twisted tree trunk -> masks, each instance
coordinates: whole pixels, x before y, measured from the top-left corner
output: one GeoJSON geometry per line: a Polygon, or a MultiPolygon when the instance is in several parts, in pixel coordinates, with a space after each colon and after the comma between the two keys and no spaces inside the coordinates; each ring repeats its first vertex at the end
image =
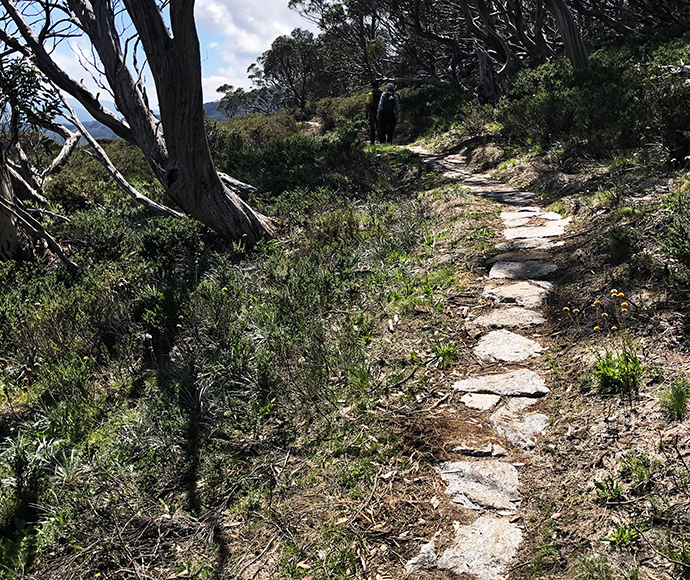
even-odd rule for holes
{"type": "MultiPolygon", "coordinates": [[[[155,0],[124,0],[125,7],[137,31],[156,85],[160,112],[160,122],[152,113],[143,87],[129,68],[122,50],[112,5],[109,0],[67,0],[71,17],[87,35],[100,59],[99,65],[113,93],[117,107],[126,119],[125,123],[103,110],[96,98],[77,81],[65,74],[52,59],[13,0],[0,0],[13,20],[23,40],[23,45],[4,31],[0,38],[14,49],[33,56],[37,67],[59,87],[80,101],[94,117],[113,130],[119,136],[138,145],[169,196],[187,213],[212,228],[226,239],[243,242],[250,246],[273,233],[273,221],[253,210],[237,195],[244,187],[233,188],[231,181],[222,182],[214,167],[205,133],[199,44],[193,17],[194,0],[170,0],[170,33],[155,0]]],[[[46,26],[50,19],[50,5],[46,3],[46,26]]]]}
{"type": "Polygon", "coordinates": [[[2,148],[0,148],[0,260],[6,261],[14,258],[20,249],[19,231],[17,229],[15,217],[8,208],[14,205],[14,195],[10,178],[2,148]]]}

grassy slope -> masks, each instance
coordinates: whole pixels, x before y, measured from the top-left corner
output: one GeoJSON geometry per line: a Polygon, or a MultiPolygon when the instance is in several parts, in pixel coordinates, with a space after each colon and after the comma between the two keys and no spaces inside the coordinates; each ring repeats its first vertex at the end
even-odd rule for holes
{"type": "MultiPolygon", "coordinates": [[[[0,343],[2,400],[0,468],[0,577],[169,577],[175,573],[205,577],[352,578],[399,573],[403,563],[436,529],[462,517],[445,499],[432,470],[468,423],[443,385],[449,373],[465,372],[473,363],[459,317],[465,308],[482,305],[476,283],[497,228],[495,207],[430,174],[409,154],[387,149],[363,151],[350,130],[323,142],[294,137],[276,147],[270,143],[295,131],[288,118],[271,125],[252,119],[213,136],[219,164],[261,184],[268,194],[254,201],[263,211],[286,218],[282,236],[249,254],[223,245],[192,220],[151,220],[122,197],[91,160],[78,155],[48,191],[55,209],[69,215],[71,223],[51,225],[87,269],[77,276],[54,264],[2,264],[0,343]],[[259,151],[238,150],[240,145],[263,146],[259,151]]],[[[652,99],[662,111],[638,135],[614,128],[588,147],[582,140],[593,109],[572,115],[571,105],[591,101],[561,87],[576,81],[571,72],[545,67],[530,82],[544,89],[523,94],[517,81],[512,102],[495,112],[488,127],[504,136],[467,153],[478,165],[497,166],[504,177],[544,189],[547,202],[575,216],[579,229],[559,258],[564,277],[551,301],[553,396],[547,404],[555,427],[524,474],[528,533],[514,577],[603,579],[615,565],[630,579],[636,560],[656,578],[680,577],[688,560],[685,513],[687,497],[686,428],[662,414],[656,397],[686,366],[683,342],[688,280],[687,224],[682,176],[671,182],[655,172],[682,167],[677,135],[669,128],[675,100],[652,99]],[[616,335],[591,333],[594,299],[606,300],[613,285],[633,303],[627,326],[649,371],[632,402],[582,390],[579,376],[591,366],[581,336],[561,310],[565,306],[582,310],[581,328],[594,345],[616,345],[616,335]],[[592,152],[617,151],[612,162],[592,161],[592,152]],[[657,147],[636,146],[622,139],[649,140],[651,128],[657,147]],[[657,445],[678,435],[678,448],[657,445]],[[606,561],[587,555],[590,551],[609,554],[606,561]],[[542,153],[526,162],[517,153],[542,153]]],[[[142,189],[159,196],[153,179],[133,150],[111,143],[116,162],[142,189]]],[[[464,107],[458,128],[441,142],[448,147],[485,125],[488,119],[464,107]]],[[[643,54],[670,54],[660,67],[688,49],[676,40],[643,54]]],[[[429,111],[428,101],[410,92],[407,111],[429,111]]],[[[614,111],[589,123],[627,124],[614,111]]],[[[630,56],[602,55],[613,69],[630,56]]]]}

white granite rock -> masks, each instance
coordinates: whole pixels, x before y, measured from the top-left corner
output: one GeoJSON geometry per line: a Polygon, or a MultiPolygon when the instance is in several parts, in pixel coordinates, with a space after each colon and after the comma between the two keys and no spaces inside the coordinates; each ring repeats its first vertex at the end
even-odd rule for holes
{"type": "Polygon", "coordinates": [[[534,413],[524,414],[507,406],[495,412],[489,419],[499,434],[503,436],[515,446],[522,449],[531,449],[535,447],[535,436],[545,430],[548,425],[548,417],[540,413],[534,413]]]}
{"type": "Polygon", "coordinates": [[[521,280],[538,279],[549,275],[557,270],[557,266],[553,264],[540,262],[531,260],[525,261],[498,261],[492,267],[489,273],[489,278],[494,279],[516,279],[521,280]]]}
{"type": "Polygon", "coordinates": [[[524,249],[549,249],[563,245],[565,242],[557,242],[549,238],[528,238],[526,239],[518,239],[507,242],[499,242],[495,247],[501,251],[508,251],[524,249]]]}
{"type": "Polygon", "coordinates": [[[482,294],[484,298],[493,300],[497,303],[515,303],[521,306],[529,308],[535,308],[542,305],[549,290],[526,281],[520,281],[515,283],[503,286],[487,286],[482,294]]]}
{"type": "Polygon", "coordinates": [[[469,393],[489,393],[495,395],[514,397],[541,396],[549,392],[543,379],[536,372],[526,369],[520,369],[508,373],[478,376],[465,379],[454,383],[453,388],[459,391],[469,393]]]}
{"type": "Polygon", "coordinates": [[[482,338],[474,349],[474,353],[482,360],[491,360],[493,359],[506,362],[518,362],[540,353],[543,349],[537,342],[506,330],[497,330],[489,333],[482,338]]]}
{"type": "Polygon", "coordinates": [[[501,397],[497,395],[472,393],[467,393],[460,399],[467,407],[478,410],[487,410],[495,406],[500,401],[501,397]]]}
{"type": "Polygon", "coordinates": [[[447,484],[446,493],[452,496],[452,501],[468,509],[492,508],[502,510],[515,510],[520,500],[518,476],[517,471],[511,464],[493,459],[485,460],[450,462],[440,464],[436,469],[447,484]]]}
{"type": "Polygon", "coordinates": [[[435,546],[435,541],[432,539],[431,541],[423,545],[422,546],[418,555],[409,560],[405,565],[405,571],[409,574],[419,569],[433,565],[436,561],[435,546]]]}
{"type": "Polygon", "coordinates": [[[472,326],[481,326],[489,328],[525,328],[533,326],[537,326],[546,322],[546,319],[537,311],[516,306],[516,307],[497,308],[468,322],[472,326]]]}
{"type": "Polygon", "coordinates": [[[544,238],[555,237],[565,234],[564,226],[560,223],[553,222],[546,225],[540,226],[526,226],[511,228],[509,228],[503,231],[503,235],[507,240],[531,238],[544,238]]]}
{"type": "Polygon", "coordinates": [[[466,526],[458,526],[454,546],[447,548],[437,562],[437,568],[445,570],[449,570],[458,575],[467,574],[473,576],[478,580],[504,580],[507,567],[515,555],[522,540],[522,530],[516,525],[511,523],[506,519],[485,515],[477,519],[473,524],[466,526]]]}

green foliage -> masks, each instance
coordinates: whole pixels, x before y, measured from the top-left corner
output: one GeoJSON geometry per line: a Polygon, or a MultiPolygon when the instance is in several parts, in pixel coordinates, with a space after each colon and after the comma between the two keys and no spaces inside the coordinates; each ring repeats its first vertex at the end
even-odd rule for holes
{"type": "Polygon", "coordinates": [[[673,420],[681,421],[687,410],[688,402],[690,398],[690,379],[683,376],[672,381],[659,395],[659,400],[661,408],[668,417],[673,420]]]}
{"type": "Polygon", "coordinates": [[[685,183],[674,193],[665,200],[665,204],[668,208],[666,218],[665,229],[659,237],[660,246],[669,256],[677,260],[686,269],[690,268],[690,209],[688,205],[690,201],[690,183],[686,178],[685,183]]]}
{"type": "Polygon", "coordinates": [[[602,154],[608,151],[658,143],[667,151],[656,163],[665,163],[673,157],[680,158],[690,153],[689,112],[685,105],[690,95],[690,87],[667,69],[690,56],[690,37],[686,35],[664,45],[654,38],[642,43],[637,40],[621,46],[609,46],[593,52],[590,56],[592,65],[590,70],[574,71],[568,62],[563,59],[524,70],[515,77],[495,111],[496,117],[506,138],[544,151],[555,147],[563,152],[564,158],[577,151],[602,154]]]}
{"type": "Polygon", "coordinates": [[[617,480],[609,476],[604,482],[595,481],[594,483],[598,498],[604,503],[612,503],[622,501],[624,497],[620,484],[617,480]]]}
{"type": "MultiPolygon", "coordinates": [[[[370,363],[368,348],[381,331],[380,306],[369,303],[373,294],[388,307],[388,289],[399,287],[398,271],[407,270],[408,252],[426,235],[426,218],[416,199],[417,182],[425,172],[407,151],[376,157],[364,151],[350,130],[321,140],[292,137],[285,147],[269,144],[247,156],[265,167],[248,168],[291,187],[261,199],[267,213],[287,215],[294,226],[246,255],[219,240],[193,219],[153,219],[119,192],[89,157],[79,152],[48,189],[51,208],[69,213],[70,223],[55,221],[52,230],[84,270],[72,273],[60,265],[9,262],[0,264],[0,406],[8,425],[0,454],[0,550],[4,574],[20,576],[39,566],[73,566],[83,570],[116,570],[132,558],[154,567],[149,555],[174,553],[180,570],[198,570],[217,550],[199,531],[195,516],[215,512],[224,530],[226,517],[249,521],[270,502],[281,502],[286,489],[298,490],[303,473],[291,465],[278,480],[270,465],[284,465],[287,457],[327,463],[338,453],[341,460],[315,470],[314,483],[350,503],[371,496],[377,464],[389,463],[397,444],[395,434],[371,410],[387,387],[379,367],[370,363]],[[141,553],[134,538],[144,529],[162,530],[161,536],[142,537],[141,553]],[[272,163],[289,164],[295,159],[304,166],[292,174],[272,163]],[[376,421],[375,438],[361,433],[362,427],[376,421]],[[122,555],[123,541],[133,554],[122,555]]],[[[150,197],[160,193],[142,157],[122,142],[105,143],[125,172],[150,197]]],[[[330,570],[348,565],[350,539],[329,537],[330,570]]],[[[428,287],[448,282],[448,272],[429,278],[428,287]]],[[[325,518],[318,527],[325,530],[334,523],[325,518]]]]}
{"type": "Polygon", "coordinates": [[[610,536],[606,537],[603,541],[608,542],[617,546],[628,546],[639,541],[641,539],[641,535],[635,527],[629,524],[621,524],[616,526],[615,530],[611,534],[610,536]]]}
{"type": "Polygon", "coordinates": [[[351,190],[348,177],[343,172],[354,172],[358,162],[365,166],[369,164],[362,150],[362,144],[356,139],[356,132],[349,130],[338,134],[330,139],[315,139],[302,135],[296,135],[280,141],[273,141],[260,148],[248,150],[227,151],[223,170],[241,180],[252,184],[274,196],[288,190],[307,187],[312,188],[326,187],[335,190],[351,190]]]}
{"type": "Polygon", "coordinates": [[[661,548],[661,552],[669,558],[673,564],[673,568],[678,577],[684,579],[690,578],[690,538],[683,526],[678,529],[669,530],[666,535],[665,540],[661,548]]]}
{"type": "Polygon", "coordinates": [[[641,377],[644,373],[644,367],[631,346],[618,352],[607,350],[594,365],[593,372],[597,380],[596,390],[601,394],[623,394],[630,395],[636,393],[639,389],[641,377]]]}
{"type": "Polygon", "coordinates": [[[438,341],[431,346],[432,353],[430,357],[430,362],[438,368],[445,369],[449,367],[457,360],[458,356],[457,346],[455,344],[438,341]]]}
{"type": "Polygon", "coordinates": [[[217,165],[222,165],[225,155],[230,151],[259,148],[263,147],[274,141],[280,141],[298,133],[298,125],[294,117],[286,111],[281,111],[267,115],[257,113],[238,116],[223,122],[206,122],[206,128],[212,157],[217,165]]]}
{"type": "Polygon", "coordinates": [[[344,128],[348,127],[353,123],[356,125],[364,126],[365,122],[365,111],[366,93],[356,93],[351,95],[336,98],[328,97],[319,100],[312,105],[314,114],[321,120],[324,132],[339,128],[344,128]]]}
{"type": "Polygon", "coordinates": [[[640,580],[640,572],[638,566],[624,566],[616,564],[604,554],[593,552],[577,555],[570,565],[568,578],[572,580],[640,580]]]}

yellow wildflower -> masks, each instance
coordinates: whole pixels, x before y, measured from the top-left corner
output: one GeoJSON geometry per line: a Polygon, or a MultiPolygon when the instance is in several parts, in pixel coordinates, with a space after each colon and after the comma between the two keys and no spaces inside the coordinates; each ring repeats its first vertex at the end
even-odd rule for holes
{"type": "Polygon", "coordinates": [[[623,307],[627,307],[628,305],[628,303],[626,302],[622,302],[621,305],[623,307]]]}
{"type": "Polygon", "coordinates": [[[615,325],[610,328],[615,331],[616,329],[617,331],[617,325],[616,327],[615,325]]]}
{"type": "Polygon", "coordinates": [[[563,308],[564,313],[565,312],[568,312],[570,310],[567,306],[563,308]]]}
{"type": "Polygon", "coordinates": [[[603,317],[608,317],[608,314],[605,312],[600,315],[603,317]]]}
{"type": "Polygon", "coordinates": [[[579,309],[575,308],[575,310],[574,308],[572,312],[575,313],[573,314],[579,313],[579,309]]]}
{"type": "Polygon", "coordinates": [[[628,312],[628,309],[627,308],[623,308],[622,307],[621,312],[625,313],[623,312],[628,312]]]}
{"type": "Polygon", "coordinates": [[[624,293],[623,292],[619,292],[617,295],[617,297],[624,297],[624,293]]]}
{"type": "Polygon", "coordinates": [[[602,305],[601,304],[600,300],[596,300],[594,303],[595,307],[596,306],[602,305]]]}
{"type": "Polygon", "coordinates": [[[596,331],[599,331],[600,329],[600,325],[599,327],[598,325],[594,327],[595,332],[596,331]]]}

